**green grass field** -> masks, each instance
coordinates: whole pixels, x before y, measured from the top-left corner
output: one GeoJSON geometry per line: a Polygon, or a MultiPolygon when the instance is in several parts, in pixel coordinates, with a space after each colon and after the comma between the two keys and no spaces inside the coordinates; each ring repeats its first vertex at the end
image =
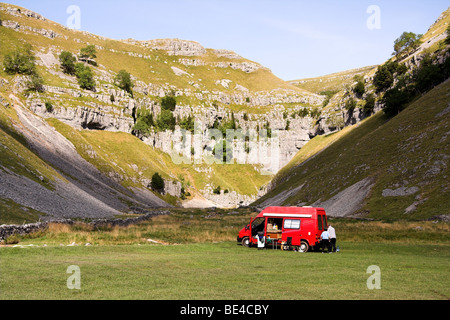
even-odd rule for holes
{"type": "Polygon", "coordinates": [[[101,230],[92,230],[81,224],[70,227],[52,226],[48,230],[29,236],[12,238],[20,247],[6,246],[0,247],[0,299],[38,300],[104,300],[336,300],[444,300],[450,298],[449,280],[450,254],[449,224],[428,222],[392,222],[344,220],[331,220],[337,231],[341,252],[332,254],[291,252],[267,249],[263,251],[238,245],[235,240],[238,231],[248,220],[251,214],[247,211],[231,214],[225,211],[209,212],[192,210],[176,212],[172,215],[155,218],[151,221],[125,228],[105,228],[101,230]],[[67,281],[71,274],[66,273],[68,266],[79,266],[81,290],[67,289],[67,281]],[[367,284],[369,277],[368,266],[379,266],[381,289],[369,290],[367,284]],[[152,244],[145,239],[153,239],[165,244],[152,244]],[[79,246],[67,247],[70,242],[77,242],[79,246]],[[85,246],[84,241],[90,241],[91,246],[85,246]]]}
{"type": "Polygon", "coordinates": [[[448,245],[417,245],[366,243],[340,243],[342,249],[340,253],[331,254],[311,253],[303,254],[279,251],[250,249],[244,248],[231,241],[217,244],[196,244],[172,246],[142,245],[87,247],[53,247],[20,249],[2,248],[1,270],[1,299],[94,299],[207,300],[215,299],[226,300],[300,300],[330,299],[369,300],[449,299],[450,295],[448,275],[450,251],[448,245]],[[70,265],[79,265],[81,273],[81,290],[69,290],[66,285],[69,275],[65,272],[70,265]],[[371,290],[367,288],[368,273],[367,268],[372,265],[380,266],[381,273],[381,290],[371,290]]]}

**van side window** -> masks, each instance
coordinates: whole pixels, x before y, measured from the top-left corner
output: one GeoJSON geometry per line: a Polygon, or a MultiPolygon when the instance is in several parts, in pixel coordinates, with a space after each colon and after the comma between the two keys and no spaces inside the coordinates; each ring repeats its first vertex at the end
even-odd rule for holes
{"type": "Polygon", "coordinates": [[[320,215],[321,216],[317,216],[318,224],[318,230],[322,230],[322,216],[320,215]]]}
{"type": "Polygon", "coordinates": [[[284,229],[300,229],[300,220],[289,219],[285,219],[284,224],[284,229]]]}
{"type": "Polygon", "coordinates": [[[327,217],[324,215],[322,216],[323,220],[323,226],[326,228],[328,226],[327,221],[327,217]]]}

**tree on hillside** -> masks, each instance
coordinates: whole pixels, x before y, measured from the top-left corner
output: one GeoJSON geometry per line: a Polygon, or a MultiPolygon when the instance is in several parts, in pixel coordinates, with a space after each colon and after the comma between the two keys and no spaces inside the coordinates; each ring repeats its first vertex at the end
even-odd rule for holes
{"type": "Polygon", "coordinates": [[[172,130],[171,131],[175,130],[176,123],[176,119],[173,115],[173,111],[175,110],[176,106],[176,100],[173,94],[166,96],[162,98],[161,105],[161,112],[156,120],[156,128],[160,131],[172,130]]]}
{"type": "Polygon", "coordinates": [[[120,70],[115,79],[116,84],[117,82],[118,87],[132,95],[133,95],[132,89],[134,86],[134,85],[131,79],[131,75],[126,71],[124,70],[120,70]]]}
{"type": "Polygon", "coordinates": [[[351,97],[350,97],[349,101],[348,99],[344,107],[347,111],[348,109],[348,114],[352,115],[357,106],[357,101],[351,97]]]}
{"type": "Polygon", "coordinates": [[[165,183],[163,179],[159,173],[155,173],[152,177],[151,182],[151,188],[156,191],[161,192],[163,192],[165,187],[165,183]]]}
{"type": "Polygon", "coordinates": [[[26,85],[28,91],[44,92],[44,81],[40,74],[37,71],[35,63],[36,59],[32,51],[31,45],[27,44],[23,47],[17,48],[14,52],[6,55],[3,62],[4,69],[6,73],[11,75],[18,74],[25,75],[29,76],[26,85]]]}
{"type": "Polygon", "coordinates": [[[194,133],[195,125],[194,118],[189,114],[187,118],[183,118],[179,123],[179,124],[182,130],[183,129],[189,131],[192,133],[194,133]]]}
{"type": "Polygon", "coordinates": [[[416,34],[412,32],[404,32],[400,37],[395,40],[394,45],[394,51],[393,55],[395,55],[398,61],[401,59],[404,54],[408,55],[414,52],[421,44],[421,39],[423,35],[421,34],[416,34]]]}
{"type": "Polygon", "coordinates": [[[173,95],[169,95],[164,97],[163,96],[161,103],[161,108],[164,110],[174,111],[176,107],[176,103],[177,103],[175,98],[173,95]]]}
{"type": "Polygon", "coordinates": [[[418,92],[422,93],[426,92],[431,89],[438,84],[446,80],[446,76],[442,66],[433,63],[433,59],[430,55],[426,55],[423,59],[419,68],[415,70],[413,78],[415,82],[415,88],[418,92]]]}
{"type": "Polygon", "coordinates": [[[133,130],[134,134],[146,135],[146,134],[150,133],[150,129],[155,126],[153,115],[150,111],[149,109],[139,109],[137,112],[137,118],[135,126],[134,124],[133,130]]]}
{"type": "Polygon", "coordinates": [[[156,122],[156,126],[159,131],[164,131],[168,130],[172,131],[175,130],[176,122],[176,120],[171,111],[163,109],[157,118],[156,122]]]}
{"type": "Polygon", "coordinates": [[[75,73],[77,77],[78,81],[79,84],[82,89],[91,90],[93,91],[95,88],[95,82],[93,76],[92,69],[87,66],[86,66],[82,63],[77,63],[75,66],[75,73]]]}
{"type": "Polygon", "coordinates": [[[395,75],[402,75],[407,72],[407,68],[404,64],[400,64],[396,62],[391,62],[389,61],[383,65],[379,66],[373,80],[373,83],[376,89],[377,93],[379,93],[385,90],[390,88],[394,82],[395,75]]]}
{"type": "Polygon", "coordinates": [[[363,81],[364,80],[359,80],[356,85],[353,89],[353,90],[358,97],[362,97],[365,93],[365,85],[363,81]]]}
{"type": "Polygon", "coordinates": [[[413,89],[411,86],[400,88],[397,86],[387,91],[382,100],[384,104],[383,110],[385,114],[389,117],[394,117],[403,110],[406,106],[414,97],[413,89]]]}
{"type": "Polygon", "coordinates": [[[70,75],[74,75],[76,70],[75,69],[76,56],[75,58],[72,54],[72,53],[65,51],[64,51],[60,54],[59,58],[63,72],[70,75]]]}
{"type": "Polygon", "coordinates": [[[44,81],[42,77],[37,73],[36,72],[32,74],[27,82],[26,83],[28,92],[29,91],[44,92],[44,84],[43,86],[44,81]]]}
{"type": "Polygon", "coordinates": [[[80,52],[80,60],[88,63],[94,65],[96,65],[95,59],[97,58],[96,53],[97,53],[96,49],[94,45],[89,45],[86,47],[81,49],[80,52]]]}
{"type": "Polygon", "coordinates": [[[33,54],[31,45],[27,45],[22,48],[18,48],[12,53],[5,55],[3,63],[4,69],[7,74],[15,74],[32,75],[36,73],[35,58],[34,54],[33,54]]]}
{"type": "Polygon", "coordinates": [[[371,93],[366,97],[365,104],[363,108],[363,111],[366,116],[368,116],[372,114],[374,110],[376,100],[374,94],[371,93]]]}

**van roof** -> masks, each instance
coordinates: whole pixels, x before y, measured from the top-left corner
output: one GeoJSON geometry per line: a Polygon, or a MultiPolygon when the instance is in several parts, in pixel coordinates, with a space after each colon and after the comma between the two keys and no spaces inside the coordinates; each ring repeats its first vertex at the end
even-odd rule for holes
{"type": "Polygon", "coordinates": [[[298,215],[298,217],[302,217],[306,218],[314,216],[320,211],[326,212],[323,208],[307,207],[268,207],[262,211],[258,216],[259,217],[270,216],[293,216],[298,215]]]}

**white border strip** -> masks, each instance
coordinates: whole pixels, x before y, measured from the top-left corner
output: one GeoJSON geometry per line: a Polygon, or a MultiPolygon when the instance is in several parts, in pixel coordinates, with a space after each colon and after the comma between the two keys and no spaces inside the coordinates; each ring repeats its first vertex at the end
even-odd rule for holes
{"type": "Polygon", "coordinates": [[[264,213],[263,216],[266,217],[282,217],[299,218],[312,218],[312,215],[300,214],[289,214],[271,213],[264,213]]]}

